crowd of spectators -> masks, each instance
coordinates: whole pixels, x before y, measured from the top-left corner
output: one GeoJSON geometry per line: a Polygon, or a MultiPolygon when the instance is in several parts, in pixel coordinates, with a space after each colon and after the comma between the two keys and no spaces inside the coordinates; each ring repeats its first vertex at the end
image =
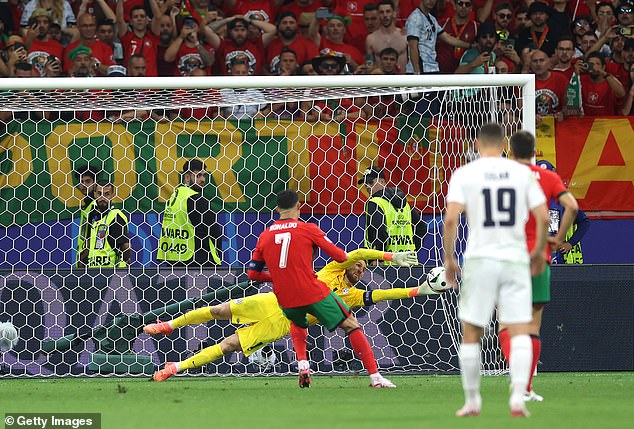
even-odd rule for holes
{"type": "MultiPolygon", "coordinates": [[[[634,98],[631,71],[634,60],[634,7],[626,0],[596,2],[592,0],[416,0],[0,0],[0,77],[181,76],[236,75],[462,73],[535,73],[537,81],[537,119],[546,116],[561,118],[572,113],[591,115],[630,115],[634,98]],[[566,110],[575,103],[571,98],[579,99],[577,109],[566,110]],[[571,88],[580,90],[577,97],[571,97],[571,88]]],[[[276,106],[243,106],[243,111],[222,111],[224,117],[265,116],[276,111],[276,106]]],[[[320,118],[338,113],[313,109],[305,114],[320,118]]],[[[356,116],[368,117],[370,113],[358,108],[356,116]]]]}

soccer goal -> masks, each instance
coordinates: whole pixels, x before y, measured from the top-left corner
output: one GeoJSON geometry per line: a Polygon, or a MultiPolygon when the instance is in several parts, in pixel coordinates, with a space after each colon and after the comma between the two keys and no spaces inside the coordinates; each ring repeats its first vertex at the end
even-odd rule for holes
{"type": "MultiPolygon", "coordinates": [[[[441,264],[442,213],[448,181],[453,170],[477,156],[474,139],[481,124],[492,121],[502,124],[509,136],[518,129],[535,132],[534,83],[533,75],[462,75],[392,76],[352,76],[133,78],[62,78],[0,79],[0,322],[12,322],[20,337],[13,350],[0,354],[0,374],[40,376],[111,374],[147,374],[166,361],[180,360],[234,332],[235,326],[220,321],[184,328],[164,339],[150,338],[140,330],[145,322],[175,317],[190,309],[270,289],[270,285],[255,285],[246,281],[245,269],[259,234],[274,217],[275,193],[289,187],[299,192],[304,220],[317,223],[338,246],[350,251],[364,246],[366,190],[356,184],[366,168],[381,167],[389,186],[401,188],[411,206],[421,213],[427,229],[418,252],[421,267],[405,268],[370,266],[358,287],[368,289],[418,286],[429,269],[441,264]],[[203,192],[222,229],[220,264],[195,268],[158,264],[157,257],[164,207],[180,181],[184,162],[196,158],[204,161],[208,175],[203,192]],[[125,213],[131,258],[115,268],[78,268],[84,197],[78,173],[87,169],[115,187],[110,206],[125,213]]],[[[356,310],[383,372],[456,372],[460,327],[456,317],[457,294],[451,291],[440,294],[382,303],[356,310]]],[[[291,342],[281,338],[250,360],[238,352],[198,370],[203,374],[283,374],[295,371],[291,342]]],[[[346,373],[360,369],[360,362],[354,360],[344,337],[316,326],[310,329],[310,357],[319,373],[346,373]]],[[[493,319],[484,339],[483,372],[500,373],[504,371],[493,319]]],[[[317,255],[316,270],[329,262],[325,255],[317,255]]],[[[461,253],[467,228],[460,229],[461,253]]]]}

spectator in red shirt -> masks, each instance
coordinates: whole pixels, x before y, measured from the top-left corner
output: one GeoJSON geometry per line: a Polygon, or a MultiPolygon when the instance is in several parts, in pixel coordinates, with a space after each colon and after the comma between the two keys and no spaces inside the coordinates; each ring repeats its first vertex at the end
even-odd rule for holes
{"type": "Polygon", "coordinates": [[[351,20],[343,24],[348,24],[347,30],[349,35],[363,34],[367,34],[364,21],[364,14],[365,6],[375,2],[375,0],[337,0],[333,13],[342,17],[347,17],[351,20]]]}
{"type": "Polygon", "coordinates": [[[25,44],[28,49],[28,60],[33,66],[41,77],[44,72],[44,68],[49,56],[54,56],[58,58],[63,58],[63,48],[60,43],[50,38],[49,33],[50,20],[48,12],[44,9],[39,8],[34,11],[28,21],[28,26],[26,31],[25,44]]]}
{"type": "Polygon", "coordinates": [[[138,54],[142,55],[146,59],[147,65],[147,76],[158,76],[157,63],[159,38],[148,29],[148,19],[146,10],[140,6],[134,6],[130,12],[130,26],[132,31],[129,31],[128,23],[124,20],[124,11],[122,2],[118,2],[116,10],[117,23],[120,39],[124,49],[124,60],[126,61],[131,55],[138,54]]]}
{"type": "Polygon", "coordinates": [[[359,33],[352,33],[353,30],[348,29],[345,34],[344,39],[347,43],[353,46],[362,53],[364,53],[366,48],[366,40],[367,36],[378,29],[380,25],[378,9],[376,3],[369,3],[364,6],[363,17],[363,27],[359,28],[359,33]]]}
{"type": "Polygon", "coordinates": [[[575,50],[573,39],[569,36],[563,36],[557,43],[554,59],[555,61],[552,71],[562,74],[569,82],[575,70],[572,61],[575,50]]]}
{"type": "Polygon", "coordinates": [[[267,65],[269,73],[276,74],[275,71],[279,69],[280,54],[284,48],[294,51],[296,55],[298,63],[302,63],[318,55],[319,50],[315,43],[305,38],[299,34],[298,29],[297,18],[292,11],[281,12],[276,18],[277,24],[277,38],[271,41],[267,47],[267,65]]]}
{"type": "Polygon", "coordinates": [[[115,21],[108,19],[97,22],[97,38],[103,43],[109,46],[113,51],[113,61],[117,64],[121,64],[123,60],[123,48],[120,42],[115,39],[115,21]]]}
{"type": "Polygon", "coordinates": [[[176,29],[175,16],[180,11],[175,8],[177,13],[170,13],[170,15],[163,15],[158,18],[159,22],[159,43],[157,49],[157,64],[158,76],[171,76],[178,75],[178,72],[175,61],[165,61],[165,54],[166,51],[178,35],[176,29]]]}
{"type": "Polygon", "coordinates": [[[550,61],[546,53],[540,50],[535,50],[531,55],[531,70],[535,74],[536,84],[535,99],[536,105],[537,123],[541,122],[541,118],[545,116],[554,116],[559,120],[563,120],[563,108],[566,104],[566,92],[568,84],[568,80],[561,73],[553,73],[549,70],[550,66],[550,61]]]}
{"type": "Polygon", "coordinates": [[[211,37],[208,39],[212,47],[216,49],[216,68],[220,74],[231,75],[230,67],[233,60],[237,58],[247,60],[249,64],[249,75],[260,75],[262,70],[265,57],[264,52],[264,47],[275,34],[277,28],[262,21],[248,20],[239,15],[237,15],[222,21],[227,21],[228,38],[222,39],[215,33],[211,32],[211,37]],[[247,34],[249,22],[264,31],[260,38],[252,39],[248,39],[247,34]]]}
{"type": "Polygon", "coordinates": [[[333,15],[328,21],[324,35],[322,38],[320,48],[323,52],[324,49],[329,49],[340,54],[345,57],[348,66],[351,72],[354,72],[360,64],[364,63],[364,57],[359,50],[352,46],[345,43],[344,40],[346,18],[340,15],[333,15]]]}
{"type": "Polygon", "coordinates": [[[83,13],[78,19],[79,39],[69,44],[64,50],[64,70],[67,71],[71,69],[71,62],[68,54],[78,46],[82,45],[90,48],[93,58],[97,65],[96,69],[98,74],[104,76],[107,74],[107,70],[109,66],[114,65],[112,48],[96,38],[96,19],[94,15],[83,13]]]}
{"type": "MultiPolygon", "coordinates": [[[[453,16],[444,20],[440,24],[444,31],[448,34],[468,43],[472,43],[476,40],[477,29],[478,25],[475,20],[469,18],[472,11],[472,4],[471,0],[457,0],[455,12],[453,16]]],[[[442,40],[439,40],[436,47],[437,55],[436,59],[439,65],[441,73],[453,74],[458,67],[460,60],[465,49],[452,46],[446,43],[442,40]]]]}
{"type": "Polygon", "coordinates": [[[92,54],[91,49],[83,45],[79,45],[74,50],[70,51],[68,56],[72,64],[72,65],[69,71],[69,76],[74,77],[93,77],[95,74],[95,64],[92,58],[92,54]]]}
{"type": "Polygon", "coordinates": [[[587,61],[588,65],[588,70],[582,61],[578,61],[575,65],[577,74],[581,72],[580,76],[582,91],[582,107],[586,116],[611,116],[617,114],[615,107],[617,102],[617,98],[625,96],[626,92],[620,81],[614,76],[606,72],[605,67],[606,63],[602,55],[596,52],[590,54],[587,61]]]}
{"type": "Polygon", "coordinates": [[[198,22],[192,17],[188,17],[183,20],[181,32],[179,36],[170,45],[165,52],[164,59],[167,62],[176,62],[177,66],[177,75],[188,76],[194,68],[206,69],[209,73],[214,61],[214,56],[215,52],[211,46],[200,42],[198,38],[199,28],[198,22]]]}
{"type": "Polygon", "coordinates": [[[588,5],[593,3],[586,0],[570,0],[568,4],[568,8],[570,12],[574,16],[574,15],[578,16],[583,15],[590,16],[590,9],[588,5]]]}

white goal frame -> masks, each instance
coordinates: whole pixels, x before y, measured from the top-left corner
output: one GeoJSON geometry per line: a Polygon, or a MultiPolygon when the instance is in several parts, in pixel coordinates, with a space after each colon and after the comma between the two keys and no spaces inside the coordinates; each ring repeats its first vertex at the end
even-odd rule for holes
{"type": "MultiPolygon", "coordinates": [[[[41,91],[55,93],[59,91],[76,92],[74,97],[81,97],[82,92],[91,90],[114,91],[120,90],[130,93],[146,90],[191,90],[252,88],[257,89],[322,89],[331,90],[326,98],[341,97],[355,97],[354,91],[344,91],[349,88],[367,89],[371,92],[380,93],[380,89],[390,89],[391,94],[406,94],[472,88],[491,88],[512,86],[521,89],[521,106],[517,106],[520,111],[521,129],[534,134],[536,129],[535,96],[535,76],[531,74],[484,75],[480,74],[456,75],[350,75],[328,76],[250,76],[244,77],[222,76],[188,77],[140,77],[48,78],[12,78],[0,79],[0,101],[3,93],[13,93],[21,91],[41,91]]],[[[43,104],[32,110],[80,110],[69,105],[58,108],[53,104],[43,104]]],[[[448,326],[455,347],[459,344],[459,330],[454,326],[448,326]]],[[[440,305],[446,314],[450,313],[449,305],[455,304],[443,296],[440,305]]],[[[157,102],[163,108],[170,105],[170,100],[167,96],[164,100],[154,100],[149,109],[154,109],[157,102]]],[[[8,106],[0,106],[0,110],[20,111],[25,109],[12,104],[8,106]]],[[[429,178],[435,181],[440,177],[437,169],[432,169],[429,178]]],[[[441,243],[436,241],[434,245],[437,252],[440,253],[441,243]]],[[[227,105],[227,102],[215,100],[215,106],[227,105]]],[[[48,338],[60,337],[57,332],[48,338]]],[[[192,106],[199,106],[200,102],[193,102],[192,106]]],[[[492,109],[491,115],[492,119],[496,112],[492,109]]],[[[308,96],[315,100],[315,95],[309,94],[308,96]]],[[[492,90],[489,96],[494,97],[492,90]]],[[[297,98],[302,98],[299,92],[297,98]]]]}

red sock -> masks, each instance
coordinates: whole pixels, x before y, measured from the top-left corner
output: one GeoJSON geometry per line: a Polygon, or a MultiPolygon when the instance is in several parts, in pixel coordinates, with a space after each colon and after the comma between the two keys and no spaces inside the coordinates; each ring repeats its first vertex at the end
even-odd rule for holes
{"type": "Polygon", "coordinates": [[[366,337],[361,329],[356,329],[348,334],[352,347],[356,355],[360,358],[369,374],[373,374],[378,373],[378,370],[375,358],[366,337]]]}
{"type": "Polygon", "coordinates": [[[307,329],[300,327],[293,323],[291,323],[290,329],[290,333],[294,349],[296,353],[296,357],[298,361],[307,360],[307,329]]]}
{"type": "Polygon", "coordinates": [[[533,352],[533,359],[532,364],[529,381],[527,388],[528,392],[532,391],[532,385],[531,387],[533,377],[535,373],[535,370],[537,366],[541,351],[541,340],[539,336],[531,335],[532,346],[533,352]]]}
{"type": "Polygon", "coordinates": [[[502,351],[502,353],[508,364],[510,361],[510,337],[509,333],[507,329],[502,329],[498,334],[499,343],[502,351]]]}

